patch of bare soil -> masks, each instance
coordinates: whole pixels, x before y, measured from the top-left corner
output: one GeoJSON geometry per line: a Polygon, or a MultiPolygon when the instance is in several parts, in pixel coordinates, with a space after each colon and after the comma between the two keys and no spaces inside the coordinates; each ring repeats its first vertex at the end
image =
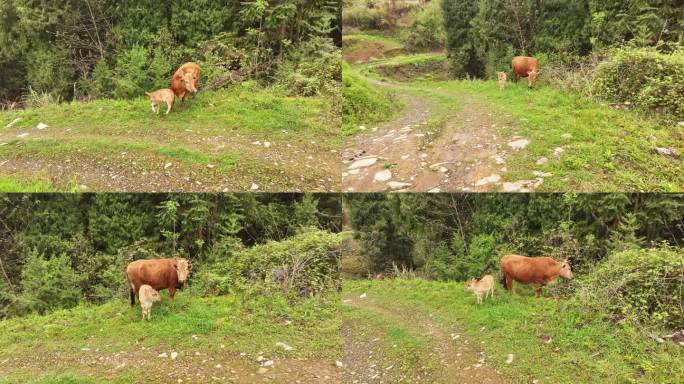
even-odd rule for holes
{"type": "Polygon", "coordinates": [[[233,383],[298,383],[302,384],[325,383],[341,383],[342,369],[336,366],[334,361],[315,359],[276,358],[241,356],[234,353],[209,353],[199,350],[167,349],[142,347],[133,351],[112,351],[103,346],[103,349],[85,349],[70,351],[57,351],[45,350],[35,354],[9,357],[0,357],[0,376],[19,373],[25,377],[35,371],[35,378],[51,375],[59,375],[67,372],[81,376],[110,380],[133,373],[138,377],[137,382],[184,383],[214,382],[233,383]],[[172,359],[173,351],[178,355],[172,359]]]}
{"type": "Polygon", "coordinates": [[[486,362],[488,358],[475,344],[470,342],[454,327],[446,327],[438,323],[432,315],[425,315],[416,311],[407,311],[403,308],[394,308],[379,304],[369,297],[361,299],[355,296],[345,298],[344,304],[375,312],[379,318],[385,319],[389,323],[399,324],[413,333],[430,338],[432,349],[428,357],[432,363],[430,367],[422,367],[416,372],[399,371],[398,367],[402,366],[402,361],[392,361],[379,349],[381,344],[364,333],[358,323],[346,321],[343,327],[343,360],[345,364],[344,381],[351,383],[455,383],[477,383],[488,384],[511,382],[502,373],[486,362]],[[387,366],[393,369],[382,368],[387,366]]]}
{"type": "MultiPolygon", "coordinates": [[[[402,114],[391,121],[382,124],[352,138],[343,154],[342,190],[364,192],[377,191],[448,192],[457,191],[495,191],[501,184],[501,174],[506,172],[505,157],[509,150],[504,139],[497,132],[497,124],[503,124],[500,118],[494,115],[484,102],[473,95],[463,94],[446,96],[456,98],[455,104],[460,106],[457,111],[450,113],[445,124],[439,132],[430,131],[428,121],[438,109],[428,98],[407,92],[411,87],[368,79],[377,85],[390,88],[405,101],[406,107],[402,114]]],[[[443,95],[437,90],[433,90],[435,94],[443,95]]]]}
{"type": "Polygon", "coordinates": [[[383,53],[383,46],[375,42],[368,42],[368,43],[344,55],[344,60],[350,63],[355,64],[362,63],[366,63],[372,60],[384,59],[386,57],[383,53]]]}

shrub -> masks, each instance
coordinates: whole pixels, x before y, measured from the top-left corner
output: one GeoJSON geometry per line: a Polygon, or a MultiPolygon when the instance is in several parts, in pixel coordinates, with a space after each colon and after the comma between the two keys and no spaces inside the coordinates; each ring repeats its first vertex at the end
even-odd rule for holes
{"type": "Polygon", "coordinates": [[[290,96],[315,96],[323,93],[328,94],[335,94],[338,92],[340,79],[340,69],[341,53],[337,50],[327,52],[323,51],[318,56],[297,62],[285,62],[280,68],[276,76],[278,80],[277,84],[287,89],[290,96]]]}
{"type": "Polygon", "coordinates": [[[265,291],[279,290],[291,295],[299,294],[303,289],[310,289],[314,292],[321,292],[336,288],[339,275],[340,248],[344,236],[318,230],[309,230],[280,242],[272,241],[236,252],[220,261],[202,268],[195,277],[195,286],[203,295],[218,295],[236,291],[249,292],[250,290],[265,291]]]}
{"type": "Polygon", "coordinates": [[[614,52],[611,58],[598,66],[594,82],[594,89],[597,94],[609,100],[618,102],[631,103],[643,109],[674,116],[680,118],[684,116],[684,52],[678,51],[671,54],[664,54],[651,49],[621,49],[614,52]]]}
{"type": "Polygon", "coordinates": [[[589,273],[579,278],[575,282],[577,289],[575,294],[576,304],[586,310],[607,315],[611,321],[625,321],[648,326],[680,327],[684,322],[684,304],[681,290],[684,283],[684,249],[663,246],[659,248],[647,249],[634,249],[615,253],[599,264],[589,273]]]}
{"type": "Polygon", "coordinates": [[[30,310],[42,313],[53,309],[74,307],[81,301],[82,295],[79,288],[82,278],[71,268],[70,259],[66,254],[45,259],[33,250],[29,256],[21,274],[22,297],[30,310]]]}
{"type": "Polygon", "coordinates": [[[343,62],[342,67],[342,102],[343,130],[345,134],[350,134],[356,131],[359,124],[372,124],[383,120],[395,112],[398,106],[394,98],[388,93],[378,90],[353,73],[347,63],[343,62]]]}
{"type": "Polygon", "coordinates": [[[410,52],[414,52],[428,50],[432,50],[444,47],[445,43],[445,34],[443,24],[443,16],[441,10],[441,1],[436,0],[431,2],[422,8],[419,8],[416,14],[414,23],[410,26],[402,38],[406,49],[410,52]]]}

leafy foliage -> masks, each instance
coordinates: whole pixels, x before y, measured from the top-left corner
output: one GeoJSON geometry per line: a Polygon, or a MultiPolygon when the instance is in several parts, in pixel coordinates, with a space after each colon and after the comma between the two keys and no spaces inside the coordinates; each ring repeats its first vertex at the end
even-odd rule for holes
{"type": "Polygon", "coordinates": [[[636,246],[647,246],[652,242],[666,241],[680,246],[684,229],[680,220],[684,215],[684,195],[648,195],[613,193],[604,195],[580,194],[546,194],[516,195],[503,194],[389,195],[373,194],[348,196],[351,222],[364,257],[373,273],[390,268],[393,263],[415,269],[437,279],[462,279],[498,271],[498,261],[506,252],[527,255],[546,255],[561,259],[569,259],[574,269],[589,268],[612,253],[636,246]]]}
{"type": "MultiPolygon", "coordinates": [[[[128,290],[124,271],[129,262],[136,259],[171,257],[186,257],[200,272],[205,265],[223,262],[242,264],[265,257],[249,247],[273,241],[282,241],[315,228],[328,235],[339,230],[339,197],[335,195],[266,194],[262,195],[238,194],[201,195],[197,194],[35,194],[21,195],[0,195],[0,285],[0,318],[74,306],[81,302],[102,303],[114,297],[124,297],[128,290]]],[[[257,249],[278,249],[278,254],[271,253],[273,263],[284,260],[276,257],[306,258],[310,249],[326,244],[330,237],[310,235],[305,243],[310,248],[300,248],[291,241],[283,245],[258,246],[257,249]]],[[[335,280],[335,272],[323,268],[321,262],[308,264],[304,270],[317,289],[323,290],[324,273],[331,272],[328,279],[335,280]]],[[[226,278],[237,279],[239,275],[234,274],[226,278]]],[[[275,268],[272,263],[263,268],[275,268]]]]}
{"type": "Polygon", "coordinates": [[[281,291],[292,296],[307,296],[311,293],[319,293],[336,288],[339,275],[338,269],[342,236],[319,230],[307,230],[291,238],[278,242],[272,241],[246,249],[217,254],[215,263],[206,265],[196,276],[197,289],[204,295],[218,295],[233,292],[248,292],[281,291]]]}
{"type": "Polygon", "coordinates": [[[11,76],[0,80],[0,100],[17,100],[24,94],[29,86],[38,93],[47,93],[65,100],[100,97],[129,98],[150,90],[168,86],[172,72],[184,62],[195,61],[206,71],[209,89],[221,88],[249,77],[271,83],[278,67],[284,63],[295,65],[306,62],[310,53],[323,46],[332,46],[332,36],[337,28],[339,0],[287,0],[275,2],[255,0],[245,2],[214,0],[150,2],[124,2],[113,0],[8,0],[0,4],[0,71],[11,76]]]}
{"type": "Polygon", "coordinates": [[[577,290],[575,297],[578,306],[588,312],[600,313],[615,322],[629,321],[635,323],[676,328],[684,324],[684,300],[681,294],[681,285],[684,280],[684,254],[682,249],[664,246],[660,248],[646,249],[632,249],[613,254],[576,282],[577,290]]]}
{"type": "Polygon", "coordinates": [[[608,61],[601,63],[597,69],[593,85],[596,93],[610,100],[624,103],[627,102],[645,109],[675,116],[684,116],[684,51],[676,52],[669,54],[663,54],[651,49],[622,49],[615,52],[608,61]]]}

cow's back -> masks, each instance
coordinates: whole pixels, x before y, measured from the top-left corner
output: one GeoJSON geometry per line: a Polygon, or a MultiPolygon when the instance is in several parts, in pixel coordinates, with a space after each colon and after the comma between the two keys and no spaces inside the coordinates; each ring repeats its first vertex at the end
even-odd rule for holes
{"type": "Polygon", "coordinates": [[[512,61],[512,68],[513,72],[519,75],[524,77],[528,75],[528,72],[533,70],[539,72],[539,63],[536,58],[521,56],[516,56],[512,61]]]}
{"type": "Polygon", "coordinates": [[[504,256],[501,260],[501,264],[502,272],[509,275],[515,279],[522,282],[531,282],[544,280],[548,274],[549,270],[555,262],[554,260],[548,257],[529,257],[511,254],[504,256]]]}
{"type": "Polygon", "coordinates": [[[172,264],[172,259],[155,259],[151,260],[137,260],[129,264],[127,268],[127,273],[129,281],[134,287],[136,291],[144,284],[149,285],[156,290],[163,289],[177,285],[177,274],[172,264]]]}

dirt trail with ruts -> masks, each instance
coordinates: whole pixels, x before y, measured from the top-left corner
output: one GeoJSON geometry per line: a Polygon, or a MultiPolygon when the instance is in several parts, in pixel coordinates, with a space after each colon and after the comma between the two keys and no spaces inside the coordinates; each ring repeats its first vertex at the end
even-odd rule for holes
{"type": "Polygon", "coordinates": [[[432,314],[426,315],[417,311],[411,311],[375,301],[370,296],[347,296],[342,303],[354,310],[367,311],[384,323],[403,328],[415,337],[428,339],[429,351],[423,356],[411,355],[408,363],[387,350],[398,347],[394,345],[388,346],[383,338],[382,331],[361,321],[348,319],[343,323],[342,332],[344,373],[343,378],[345,383],[471,383],[491,384],[511,382],[506,376],[488,363],[488,356],[461,334],[460,330],[456,327],[445,326],[439,323],[432,314]]]}
{"type": "Polygon", "coordinates": [[[343,155],[342,190],[350,192],[391,191],[432,192],[475,191],[527,191],[536,188],[535,181],[517,184],[503,182],[502,175],[507,172],[506,157],[511,152],[524,149],[528,142],[522,136],[504,137],[498,132],[498,128],[513,123],[492,112],[483,98],[471,93],[449,93],[439,89],[427,89],[366,78],[368,82],[392,92],[405,103],[405,107],[398,117],[366,130],[349,140],[343,155]],[[438,98],[453,100],[453,109],[438,102],[438,98]]]}

